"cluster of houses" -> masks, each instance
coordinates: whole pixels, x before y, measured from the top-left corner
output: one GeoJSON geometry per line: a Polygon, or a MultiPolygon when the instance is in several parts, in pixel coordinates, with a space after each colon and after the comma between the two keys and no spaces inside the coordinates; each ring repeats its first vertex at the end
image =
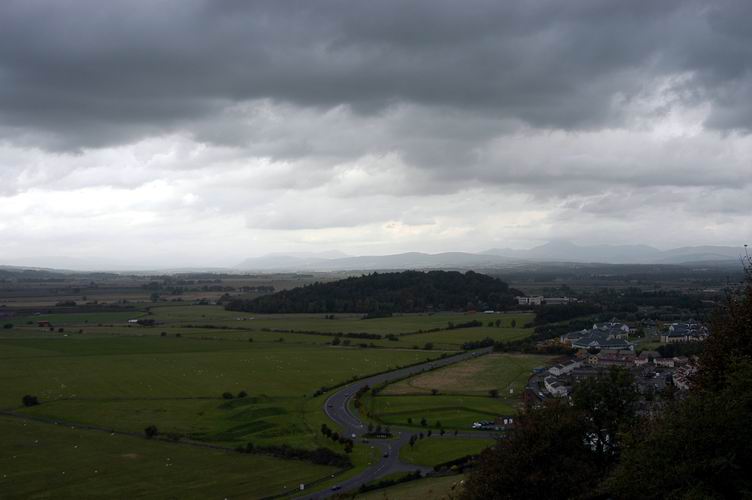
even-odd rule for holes
{"type": "Polygon", "coordinates": [[[622,351],[605,351],[579,358],[575,358],[563,363],[550,367],[543,377],[542,381],[545,389],[549,395],[559,397],[569,396],[574,383],[581,379],[594,376],[603,370],[613,366],[625,368],[633,372],[640,392],[662,390],[666,384],[673,384],[676,388],[684,390],[688,389],[691,375],[697,368],[687,356],[663,357],[656,351],[644,351],[639,355],[635,355],[634,351],[624,350],[622,351]]]}
{"type": "MultiPolygon", "coordinates": [[[[578,354],[571,359],[551,367],[531,379],[537,387],[541,387],[551,396],[561,397],[568,396],[577,380],[593,376],[610,367],[622,367],[632,371],[639,389],[643,393],[663,390],[668,385],[673,385],[676,389],[685,390],[689,388],[692,373],[697,370],[694,364],[687,356],[665,357],[655,351],[642,351],[638,356],[635,351],[635,344],[629,341],[629,335],[635,333],[636,329],[614,319],[608,322],[595,324],[590,328],[564,334],[559,338],[560,342],[578,350],[578,354]]],[[[672,323],[661,335],[661,341],[667,343],[703,341],[709,334],[708,329],[700,323],[691,321],[686,323],[672,323]]],[[[539,397],[546,397],[542,392],[538,392],[539,397]]]]}
{"type": "MultiPolygon", "coordinates": [[[[609,322],[599,324],[595,323],[591,329],[584,329],[568,333],[560,337],[560,342],[571,345],[574,349],[619,351],[620,350],[634,350],[634,346],[629,340],[629,335],[635,333],[636,329],[614,319],[609,322]]],[[[660,334],[660,340],[664,343],[673,343],[703,341],[709,336],[709,330],[703,325],[694,321],[683,323],[672,323],[665,331],[660,334]]]]}

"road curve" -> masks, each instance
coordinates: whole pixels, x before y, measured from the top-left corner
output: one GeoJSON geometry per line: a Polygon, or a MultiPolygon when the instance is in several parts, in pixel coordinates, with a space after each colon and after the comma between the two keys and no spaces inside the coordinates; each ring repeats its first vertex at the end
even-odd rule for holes
{"type": "MultiPolygon", "coordinates": [[[[420,364],[407,367],[359,380],[340,388],[326,398],[323,409],[327,416],[341,427],[343,435],[357,440],[367,432],[367,426],[349,408],[349,403],[354,397],[356,392],[365,386],[374,387],[387,382],[391,382],[421,373],[428,370],[452,364],[492,352],[491,347],[462,353],[420,364]]],[[[414,431],[393,429],[394,438],[390,439],[371,439],[369,445],[378,450],[379,461],[370,465],[359,474],[338,484],[339,489],[335,491],[330,489],[296,497],[302,500],[309,500],[325,498],[339,492],[343,492],[355,489],[366,483],[395,472],[408,472],[419,470],[424,473],[432,470],[431,468],[402,463],[399,459],[399,452],[402,446],[406,445],[414,431]]],[[[462,437],[488,437],[488,433],[462,433],[462,437]]]]}

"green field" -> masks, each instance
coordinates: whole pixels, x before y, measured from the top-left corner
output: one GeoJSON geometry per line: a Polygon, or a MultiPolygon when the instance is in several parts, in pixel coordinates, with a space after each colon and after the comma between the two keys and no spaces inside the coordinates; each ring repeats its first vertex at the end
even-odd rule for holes
{"type": "Polygon", "coordinates": [[[490,439],[465,439],[446,437],[432,437],[418,440],[413,447],[405,446],[400,453],[400,457],[404,462],[432,467],[449,461],[470,455],[474,455],[478,454],[483,450],[494,444],[494,441],[490,439]]]}
{"type": "Polygon", "coordinates": [[[387,386],[375,397],[371,395],[364,399],[367,409],[377,421],[390,425],[407,425],[418,426],[422,418],[428,419],[428,428],[435,429],[436,421],[448,429],[468,429],[475,422],[481,420],[492,420],[498,416],[514,414],[519,403],[519,397],[534,367],[545,366],[551,363],[552,358],[547,356],[511,354],[490,354],[411,377],[387,386]],[[493,399],[488,392],[495,389],[500,395],[493,399]]]}
{"type": "Polygon", "coordinates": [[[99,338],[69,337],[59,338],[0,340],[0,406],[18,409],[23,394],[35,394],[44,404],[23,410],[31,414],[140,433],[147,425],[156,425],[162,432],[174,432],[195,439],[233,444],[249,441],[313,446],[317,429],[303,418],[308,414],[320,413],[321,397],[308,409],[307,403],[316,389],[387,369],[424,360],[426,352],[346,349],[319,346],[197,340],[188,338],[134,337],[99,338]],[[236,395],[245,390],[250,397],[229,401],[222,399],[224,391],[236,395]]]}
{"type": "MultiPolygon", "coordinates": [[[[426,343],[432,343],[435,349],[454,350],[461,350],[464,343],[478,341],[489,338],[499,342],[509,342],[523,339],[531,335],[532,329],[516,328],[505,328],[487,327],[482,327],[464,328],[404,336],[400,337],[399,345],[406,347],[424,347],[426,343]]],[[[384,341],[380,343],[383,345],[384,341]]]]}
{"type": "MultiPolygon", "coordinates": [[[[101,496],[163,496],[166,491],[184,492],[175,496],[189,498],[216,494],[236,498],[278,494],[300,482],[326,479],[332,469],[301,462],[195,447],[190,443],[204,443],[231,449],[240,444],[285,445],[304,448],[325,446],[342,453],[342,446],[324,438],[318,430],[323,423],[334,426],[322,412],[323,397],[313,397],[315,390],[371,374],[438,357],[444,351],[459,351],[463,343],[489,337],[499,340],[512,340],[530,335],[530,329],[510,327],[513,318],[519,326],[530,320],[530,315],[494,315],[503,325],[437,331],[400,336],[399,340],[342,338],[342,345],[332,347],[333,333],[400,334],[436,328],[477,319],[487,321],[487,316],[455,313],[411,314],[363,321],[360,315],[336,315],[334,321],[318,314],[254,315],[226,311],[218,306],[162,305],[138,312],[55,314],[14,318],[14,327],[0,330],[0,409],[43,420],[31,421],[2,417],[0,424],[4,449],[23,450],[4,459],[5,479],[14,479],[11,489],[0,483],[1,497],[79,497],[88,487],[102,492],[101,496]],[[172,435],[180,442],[149,441],[142,436],[145,426],[156,425],[161,435],[172,435]],[[153,327],[128,325],[127,320],[141,316],[159,322],[153,327]],[[42,404],[27,408],[20,404],[25,393],[37,396],[42,404]],[[165,465],[162,449],[181,464],[196,464],[194,468],[165,465]],[[36,321],[51,321],[54,331],[36,325],[36,321]],[[209,471],[207,476],[191,477],[195,470],[209,471]],[[156,484],[164,466],[169,476],[156,484]],[[39,454],[39,468],[28,465],[39,454]],[[29,446],[30,432],[39,442],[29,446]],[[24,471],[39,471],[34,480],[24,471]],[[76,425],[91,426],[94,430],[80,430],[76,425]],[[246,391],[247,397],[237,398],[239,391],[246,391]],[[131,475],[139,480],[125,485],[131,475]],[[225,391],[235,398],[223,399],[225,391]],[[316,333],[294,333],[289,329],[316,333]],[[246,468],[253,470],[240,478],[246,468]]],[[[379,397],[374,401],[387,423],[404,424],[404,415],[427,416],[433,425],[437,418],[448,428],[464,428],[479,415],[490,416],[513,409],[505,402],[485,397],[457,395],[430,396],[432,407],[420,395],[379,397]]],[[[368,446],[356,446],[352,456],[356,468],[320,484],[326,488],[356,473],[359,467],[376,459],[368,446]]],[[[460,439],[454,449],[456,453],[479,443],[464,445],[460,439]]],[[[450,456],[449,449],[435,456],[450,456]]]]}
{"type": "Polygon", "coordinates": [[[362,500],[412,500],[416,499],[435,500],[441,500],[453,498],[457,498],[462,486],[463,476],[453,475],[442,477],[421,479],[370,492],[363,494],[358,494],[355,498],[362,500]]]}
{"type": "Polygon", "coordinates": [[[490,398],[486,396],[448,395],[440,395],[433,396],[378,396],[370,400],[370,410],[377,419],[385,424],[402,426],[411,425],[419,429],[419,423],[422,418],[426,418],[428,422],[426,429],[432,429],[435,433],[437,421],[446,429],[468,429],[477,419],[490,420],[499,415],[507,415],[515,413],[515,407],[503,400],[490,398]],[[412,419],[413,424],[408,424],[408,418],[412,419]]]}
{"type": "Polygon", "coordinates": [[[398,334],[438,328],[446,328],[450,322],[456,324],[476,320],[484,323],[501,320],[500,328],[493,327],[489,329],[504,330],[522,330],[522,326],[533,319],[533,314],[477,314],[455,313],[399,314],[388,318],[362,319],[363,314],[336,314],[333,319],[325,319],[325,314],[259,314],[243,312],[227,311],[220,306],[162,306],[151,308],[150,319],[161,321],[168,325],[205,324],[257,330],[268,329],[311,331],[327,333],[359,333],[398,334]],[[515,320],[518,328],[510,328],[511,320],[515,320]]]}
{"type": "Polygon", "coordinates": [[[5,499],[52,498],[258,498],[296,489],[301,482],[309,482],[335,472],[335,468],[315,465],[300,461],[280,460],[264,456],[240,454],[99,432],[83,430],[0,417],[0,497],[5,499]]]}
{"type": "Polygon", "coordinates": [[[442,394],[488,395],[490,390],[497,389],[501,398],[514,398],[523,389],[532,373],[532,368],[550,365],[553,358],[546,356],[518,354],[491,354],[412,377],[388,386],[380,394],[386,395],[430,394],[434,388],[442,394]],[[510,388],[513,392],[510,396],[510,388]]]}
{"type": "Polygon", "coordinates": [[[63,313],[20,316],[7,321],[3,321],[3,324],[11,323],[17,326],[28,325],[29,323],[37,329],[37,322],[46,321],[55,327],[62,326],[80,325],[82,326],[104,324],[127,324],[128,319],[136,319],[144,317],[145,311],[134,310],[129,312],[107,312],[77,313],[61,314],[63,313]]]}
{"type": "Polygon", "coordinates": [[[342,346],[363,346],[405,349],[423,349],[428,346],[435,350],[453,351],[461,350],[464,343],[482,340],[486,338],[506,342],[522,339],[530,335],[533,329],[521,327],[532,320],[532,314],[466,314],[460,313],[404,314],[391,317],[364,320],[360,314],[336,314],[334,320],[326,319],[324,314],[296,314],[258,315],[228,311],[220,306],[178,305],[149,306],[149,311],[61,314],[20,317],[13,320],[14,328],[0,330],[0,338],[83,336],[178,336],[199,339],[229,340],[261,342],[280,342],[323,345],[332,343],[335,334],[359,334],[397,335],[396,340],[351,338],[341,337],[342,346]],[[127,319],[141,318],[155,320],[158,324],[148,327],[127,324],[127,319]],[[459,324],[478,320],[484,323],[482,327],[446,329],[450,323],[459,324]],[[54,325],[54,331],[37,326],[37,322],[45,320],[54,325]],[[486,325],[497,320],[501,322],[499,327],[486,325]],[[512,321],[516,322],[517,327],[511,328],[512,321]],[[425,332],[432,329],[441,331],[425,332]]]}

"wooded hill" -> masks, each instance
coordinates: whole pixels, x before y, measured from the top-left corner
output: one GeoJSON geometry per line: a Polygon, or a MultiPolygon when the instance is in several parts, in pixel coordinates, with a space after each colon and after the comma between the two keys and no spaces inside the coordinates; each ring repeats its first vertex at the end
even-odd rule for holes
{"type": "Polygon", "coordinates": [[[396,312],[418,312],[446,310],[502,310],[515,304],[514,297],[523,293],[509,288],[508,284],[492,277],[470,271],[463,273],[452,271],[433,271],[427,272],[406,271],[391,273],[375,273],[327,283],[317,283],[256,298],[252,300],[230,300],[225,309],[261,313],[358,313],[381,314],[396,312]]]}

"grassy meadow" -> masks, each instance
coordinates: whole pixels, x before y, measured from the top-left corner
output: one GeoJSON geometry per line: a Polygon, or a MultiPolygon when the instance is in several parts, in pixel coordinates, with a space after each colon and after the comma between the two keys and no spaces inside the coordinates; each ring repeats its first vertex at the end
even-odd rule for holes
{"type": "Polygon", "coordinates": [[[5,499],[58,498],[258,498],[296,489],[301,482],[309,482],[336,472],[335,468],[288,460],[180,445],[158,441],[21,420],[0,416],[0,496],[5,499]]]}
{"type": "Polygon", "coordinates": [[[449,461],[469,455],[476,455],[494,444],[494,440],[488,439],[466,439],[446,437],[432,437],[419,440],[412,447],[408,446],[404,447],[400,452],[400,457],[403,462],[414,464],[428,466],[432,467],[449,461]]]}
{"type": "Polygon", "coordinates": [[[519,397],[534,367],[550,365],[551,358],[547,356],[511,354],[490,354],[414,376],[386,386],[375,396],[370,395],[365,399],[366,407],[376,420],[389,425],[408,425],[419,427],[423,417],[427,420],[427,428],[435,429],[438,424],[447,429],[469,429],[473,422],[480,420],[493,420],[496,416],[514,414],[519,401],[519,397]],[[498,390],[498,397],[490,397],[490,390],[498,390]]]}
{"type": "Polygon", "coordinates": [[[457,497],[462,488],[463,476],[459,475],[448,476],[422,479],[400,484],[387,488],[356,495],[355,498],[359,500],[412,500],[416,499],[447,500],[457,497]]]}
{"type": "Polygon", "coordinates": [[[380,394],[385,395],[421,395],[430,394],[435,388],[441,394],[480,395],[487,396],[490,390],[498,390],[500,397],[507,397],[520,393],[525,386],[533,368],[550,365],[552,358],[547,356],[518,354],[506,354],[494,353],[421,374],[387,386],[380,394]]]}
{"type": "MultiPolygon", "coordinates": [[[[220,305],[140,304],[136,310],[125,312],[90,312],[20,315],[13,318],[10,327],[0,329],[0,410],[19,416],[0,416],[1,449],[13,451],[0,457],[2,498],[79,498],[94,490],[97,496],[165,497],[168,491],[180,498],[214,496],[248,498],[281,494],[300,483],[320,479],[326,487],[356,473],[364,465],[378,459],[368,446],[357,445],[351,456],[356,467],[333,479],[328,479],[335,468],[226,451],[244,443],[314,448],[322,445],[341,453],[342,446],[324,438],[318,430],[323,423],[336,427],[322,412],[324,397],[313,397],[315,390],[371,374],[438,357],[443,352],[459,351],[464,343],[489,337],[499,340],[514,340],[531,334],[522,326],[533,318],[528,314],[491,315],[451,313],[413,314],[365,320],[359,315],[337,315],[331,320],[320,314],[257,315],[225,311],[220,305]],[[399,340],[343,338],[340,345],[331,345],[336,333],[396,334],[399,340]],[[179,443],[145,439],[143,430],[151,425],[180,439],[179,443]],[[484,327],[445,329],[449,323],[459,324],[476,319],[484,322],[484,327]],[[20,401],[25,394],[36,395],[42,404],[25,408],[20,401]],[[136,326],[127,321],[136,318],[156,320],[155,326],[136,326]],[[217,445],[223,449],[198,448],[190,443],[217,445]],[[36,326],[38,321],[49,321],[54,328],[36,326]],[[90,426],[95,430],[83,430],[76,425],[90,426]]],[[[373,399],[377,412],[386,423],[404,425],[406,416],[441,421],[445,427],[465,428],[479,415],[490,417],[513,410],[509,402],[481,396],[485,387],[479,377],[471,394],[426,395],[419,382],[408,397],[397,392],[373,399]]],[[[420,443],[405,460],[429,464],[431,457],[458,456],[482,442],[459,440],[456,447],[420,443]]],[[[499,376],[514,379],[511,368],[499,376]]]]}
{"type": "Polygon", "coordinates": [[[304,418],[306,402],[319,387],[341,383],[352,378],[424,360],[426,352],[347,349],[310,345],[267,344],[243,342],[197,340],[188,338],[149,337],[84,338],[0,339],[0,405],[35,415],[135,432],[155,424],[162,432],[174,432],[195,439],[233,444],[249,441],[311,445],[316,430],[307,427],[304,418]],[[43,404],[19,410],[23,394],[35,394],[43,404]],[[221,397],[226,392],[236,395],[243,390],[248,394],[247,398],[226,400],[221,397]]]}
{"type": "Polygon", "coordinates": [[[515,413],[515,405],[504,400],[491,398],[487,396],[467,395],[439,395],[424,395],[380,396],[371,398],[367,403],[370,411],[380,422],[389,425],[411,426],[424,431],[430,429],[436,432],[439,425],[447,429],[469,430],[474,421],[483,420],[492,420],[497,416],[515,413]],[[426,428],[420,427],[420,421],[424,418],[428,421],[426,428]]]}

